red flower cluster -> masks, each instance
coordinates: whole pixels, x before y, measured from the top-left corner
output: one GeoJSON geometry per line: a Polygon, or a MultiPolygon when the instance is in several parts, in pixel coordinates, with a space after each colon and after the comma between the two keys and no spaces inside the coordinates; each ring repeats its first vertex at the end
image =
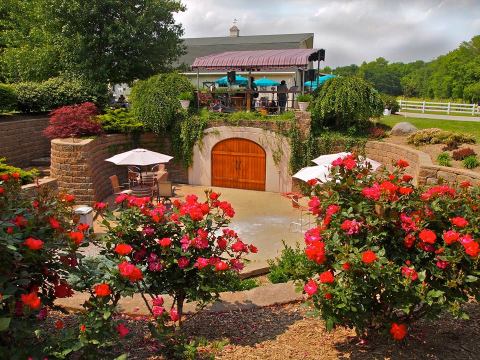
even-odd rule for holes
{"type": "Polygon", "coordinates": [[[341,157],[337,159],[332,162],[332,166],[338,166],[346,168],[347,170],[351,170],[355,168],[357,164],[356,160],[355,159],[355,155],[351,154],[341,158],[341,157]]]}
{"type": "Polygon", "coordinates": [[[309,244],[307,244],[305,251],[307,258],[317,263],[318,264],[322,264],[326,261],[325,244],[324,242],[320,241],[314,241],[309,244]]]}
{"type": "Polygon", "coordinates": [[[121,276],[126,278],[130,280],[131,282],[135,282],[143,279],[143,275],[140,269],[138,268],[134,265],[128,262],[124,261],[118,265],[118,268],[121,276]]]}
{"type": "Polygon", "coordinates": [[[133,249],[130,245],[121,243],[123,244],[117,244],[114,250],[116,253],[122,256],[125,256],[131,253],[133,249]]]}
{"type": "Polygon", "coordinates": [[[376,253],[370,250],[368,250],[362,253],[362,262],[364,262],[366,264],[370,264],[376,261],[377,259],[376,253]]]}
{"type": "Polygon", "coordinates": [[[407,326],[404,324],[402,324],[392,323],[390,330],[390,333],[395,340],[400,341],[404,339],[404,338],[407,334],[407,326]]]}
{"type": "Polygon", "coordinates": [[[94,286],[94,291],[97,297],[106,297],[110,295],[111,294],[111,290],[109,284],[103,283],[102,284],[98,284],[94,286]]]}
{"type": "Polygon", "coordinates": [[[44,242],[41,240],[30,237],[23,242],[23,244],[31,250],[35,250],[33,251],[39,250],[43,248],[44,242]]]}
{"type": "Polygon", "coordinates": [[[30,309],[34,310],[39,309],[41,305],[41,301],[36,292],[32,292],[30,293],[21,295],[21,301],[22,301],[24,305],[28,306],[30,309]]]}

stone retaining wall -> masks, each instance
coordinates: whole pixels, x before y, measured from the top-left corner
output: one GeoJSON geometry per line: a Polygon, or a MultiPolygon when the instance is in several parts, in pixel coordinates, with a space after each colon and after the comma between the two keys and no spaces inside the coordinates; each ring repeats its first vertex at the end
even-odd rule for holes
{"type": "Polygon", "coordinates": [[[48,125],[49,120],[47,116],[37,117],[17,117],[13,116],[5,121],[2,116],[0,123],[0,157],[6,157],[8,164],[20,167],[29,167],[31,161],[38,158],[50,156],[50,140],[43,136],[42,132],[48,125]]]}
{"type": "MultiPolygon", "coordinates": [[[[152,134],[143,134],[137,139],[121,134],[113,134],[90,139],[56,139],[51,141],[51,176],[57,178],[59,191],[75,195],[78,203],[91,204],[104,199],[113,192],[110,182],[109,177],[113,175],[118,175],[120,183],[126,183],[127,168],[123,166],[117,166],[104,160],[114,155],[134,148],[141,147],[151,150],[171,154],[171,145],[168,139],[158,137],[152,134]]],[[[166,166],[169,173],[170,181],[186,183],[188,179],[187,170],[173,160],[166,166]]]]}
{"type": "Polygon", "coordinates": [[[57,193],[58,191],[58,184],[57,179],[49,177],[44,177],[46,178],[41,178],[36,182],[31,184],[23,185],[22,187],[22,191],[30,196],[34,196],[38,187],[41,189],[44,188],[48,188],[50,192],[57,193]]]}
{"type": "Polygon", "coordinates": [[[429,155],[421,151],[405,146],[386,142],[374,141],[369,141],[366,145],[366,153],[367,157],[380,162],[390,168],[392,163],[400,159],[405,159],[410,163],[410,167],[406,169],[408,173],[413,176],[417,185],[430,185],[437,184],[441,181],[454,185],[466,181],[480,185],[480,174],[470,171],[462,169],[434,165],[429,155]]]}

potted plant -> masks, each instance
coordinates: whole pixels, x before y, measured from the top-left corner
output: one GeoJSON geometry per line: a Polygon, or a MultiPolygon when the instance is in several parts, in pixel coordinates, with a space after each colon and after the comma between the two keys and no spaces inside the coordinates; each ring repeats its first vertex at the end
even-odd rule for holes
{"type": "Polygon", "coordinates": [[[308,94],[302,94],[297,97],[297,99],[300,111],[306,111],[308,107],[309,103],[312,99],[312,96],[308,94]]]}
{"type": "Polygon", "coordinates": [[[188,109],[190,105],[190,103],[193,99],[193,96],[191,92],[182,92],[179,96],[179,98],[181,105],[183,109],[188,109]]]}

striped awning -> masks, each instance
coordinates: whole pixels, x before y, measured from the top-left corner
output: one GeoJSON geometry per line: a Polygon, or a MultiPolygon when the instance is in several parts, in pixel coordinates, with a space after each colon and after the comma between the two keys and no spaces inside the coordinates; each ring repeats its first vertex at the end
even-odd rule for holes
{"type": "Polygon", "coordinates": [[[286,49],[282,50],[267,50],[245,51],[230,51],[196,58],[192,65],[192,69],[221,70],[256,70],[275,69],[300,68],[306,68],[310,61],[313,61],[318,51],[317,49],[286,49]]]}

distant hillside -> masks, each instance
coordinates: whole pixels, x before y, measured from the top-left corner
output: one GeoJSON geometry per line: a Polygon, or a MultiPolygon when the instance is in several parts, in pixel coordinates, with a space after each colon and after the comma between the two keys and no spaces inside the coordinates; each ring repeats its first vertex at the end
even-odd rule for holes
{"type": "Polygon", "coordinates": [[[408,63],[389,63],[385,58],[379,58],[369,63],[365,62],[359,66],[353,65],[338,67],[332,70],[326,67],[323,72],[333,71],[334,74],[359,76],[369,81],[381,92],[393,95],[404,95],[410,97],[417,97],[447,99],[462,99],[469,102],[475,102],[480,101],[480,35],[477,35],[467,42],[463,42],[458,48],[429,62],[419,61],[408,63]]]}

